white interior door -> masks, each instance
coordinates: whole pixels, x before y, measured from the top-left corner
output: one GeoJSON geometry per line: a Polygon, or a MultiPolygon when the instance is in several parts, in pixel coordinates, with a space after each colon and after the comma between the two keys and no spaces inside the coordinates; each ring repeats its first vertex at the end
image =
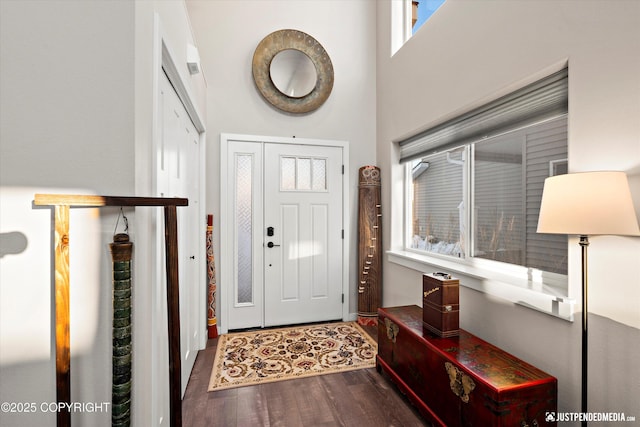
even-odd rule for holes
{"type": "MultiPolygon", "coordinates": [[[[199,135],[178,96],[166,76],[161,74],[159,100],[161,108],[161,132],[158,156],[158,192],[160,197],[179,197],[188,198],[189,206],[177,208],[178,230],[178,255],[180,310],[182,391],[183,395],[199,348],[200,332],[204,330],[204,326],[199,320],[199,274],[205,270],[200,268],[199,246],[204,237],[200,236],[199,201],[199,135]]],[[[164,310],[162,316],[166,322],[166,300],[158,303],[164,310]]],[[[163,289],[167,289],[164,271],[157,276],[162,278],[163,289]]],[[[159,224],[163,223],[163,211],[159,210],[159,224]]],[[[163,338],[167,326],[160,326],[163,338]]],[[[164,246],[159,257],[164,260],[164,246]]],[[[158,264],[164,269],[164,261],[158,264]]],[[[166,292],[158,293],[165,298],[166,292]]],[[[164,241],[163,235],[158,241],[164,241]]]]}
{"type": "Polygon", "coordinates": [[[236,329],[339,319],[343,318],[343,274],[344,270],[343,237],[343,176],[342,171],[343,147],[284,143],[236,141],[229,140],[226,159],[226,196],[228,225],[224,222],[221,227],[226,230],[227,252],[223,265],[230,273],[231,289],[226,291],[228,329],[236,329]]]}

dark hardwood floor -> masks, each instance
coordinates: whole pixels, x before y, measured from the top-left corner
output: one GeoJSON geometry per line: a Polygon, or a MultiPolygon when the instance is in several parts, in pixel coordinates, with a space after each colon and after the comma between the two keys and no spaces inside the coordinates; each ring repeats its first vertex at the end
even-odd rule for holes
{"type": "MultiPolygon", "coordinates": [[[[379,374],[374,368],[264,384],[212,392],[207,391],[218,339],[210,339],[206,349],[199,351],[182,404],[184,427],[278,426],[284,427],[311,426],[364,426],[368,427],[387,426],[430,426],[420,416],[416,410],[389,380],[386,376],[379,374]]],[[[369,334],[377,338],[375,328],[366,328],[369,334]]]]}

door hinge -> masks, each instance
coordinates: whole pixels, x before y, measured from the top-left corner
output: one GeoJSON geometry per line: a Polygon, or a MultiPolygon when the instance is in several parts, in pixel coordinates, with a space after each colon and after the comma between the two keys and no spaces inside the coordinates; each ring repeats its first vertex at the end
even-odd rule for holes
{"type": "Polygon", "coordinates": [[[342,303],[344,303],[344,292],[342,295],[342,303]]]}
{"type": "Polygon", "coordinates": [[[342,229],[341,232],[341,238],[344,239],[344,229],[342,229]]]}
{"type": "Polygon", "coordinates": [[[346,166],[342,165],[342,172],[343,176],[345,172],[345,167],[346,166]]]}

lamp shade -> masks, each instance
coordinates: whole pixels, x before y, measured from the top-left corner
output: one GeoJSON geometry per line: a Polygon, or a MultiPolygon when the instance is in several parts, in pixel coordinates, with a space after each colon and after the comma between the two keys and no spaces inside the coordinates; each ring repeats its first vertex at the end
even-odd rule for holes
{"type": "Polygon", "coordinates": [[[601,171],[567,174],[550,177],[545,180],[538,223],[537,233],[586,235],[618,235],[639,236],[640,232],[626,175],[624,172],[601,171]]]}

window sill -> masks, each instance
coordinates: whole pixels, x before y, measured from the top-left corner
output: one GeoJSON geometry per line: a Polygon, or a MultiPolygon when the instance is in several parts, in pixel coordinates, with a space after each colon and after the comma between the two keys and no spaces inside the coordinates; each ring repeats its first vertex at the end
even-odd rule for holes
{"type": "Polygon", "coordinates": [[[460,277],[462,286],[510,301],[521,306],[532,309],[569,321],[575,320],[573,315],[575,300],[567,296],[565,290],[551,284],[539,282],[508,271],[503,272],[466,262],[450,260],[443,257],[431,256],[415,252],[398,250],[387,251],[388,261],[412,269],[423,272],[442,270],[460,277]]]}

